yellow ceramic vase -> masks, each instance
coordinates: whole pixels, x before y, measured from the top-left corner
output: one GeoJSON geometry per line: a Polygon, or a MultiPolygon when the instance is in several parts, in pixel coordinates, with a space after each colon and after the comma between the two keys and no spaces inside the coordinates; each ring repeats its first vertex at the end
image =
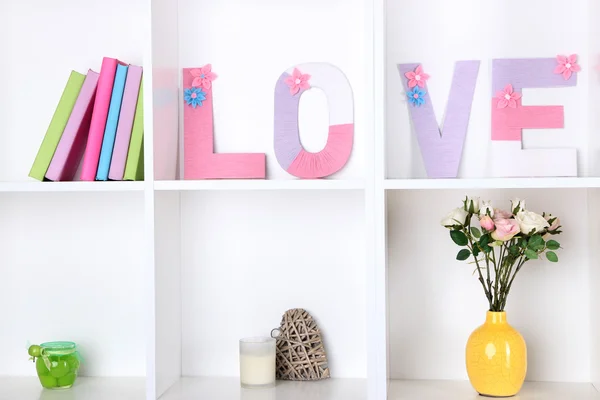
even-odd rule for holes
{"type": "Polygon", "coordinates": [[[469,338],[466,347],[466,363],[468,375],[473,388],[481,395],[492,397],[510,397],[516,395],[520,390],[525,379],[527,368],[527,356],[526,343],[519,332],[506,322],[506,312],[494,312],[488,311],[485,323],[474,331],[469,338]]]}

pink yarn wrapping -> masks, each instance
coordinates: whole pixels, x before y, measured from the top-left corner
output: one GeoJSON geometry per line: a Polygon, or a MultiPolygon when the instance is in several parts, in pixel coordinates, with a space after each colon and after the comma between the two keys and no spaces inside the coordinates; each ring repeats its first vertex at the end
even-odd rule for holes
{"type": "MultiPolygon", "coordinates": [[[[204,89],[206,96],[202,106],[194,108],[183,102],[184,112],[184,179],[188,180],[201,179],[264,179],[266,175],[266,157],[264,153],[214,153],[213,110],[213,89],[211,84],[211,89],[204,89]]],[[[183,68],[183,88],[190,88],[195,78],[191,73],[192,68],[183,68]]]]}
{"type": "Polygon", "coordinates": [[[291,174],[300,178],[311,179],[324,177],[332,174],[338,171],[345,165],[349,158],[352,150],[353,142],[354,124],[343,124],[339,125],[331,125],[329,129],[329,135],[325,148],[315,154],[302,149],[290,166],[287,171],[291,174]]]}
{"type": "Polygon", "coordinates": [[[564,110],[563,106],[522,106],[522,99],[516,100],[517,104],[517,108],[498,108],[499,98],[492,98],[492,140],[497,141],[522,141],[522,129],[543,129],[564,128],[564,110]]]}

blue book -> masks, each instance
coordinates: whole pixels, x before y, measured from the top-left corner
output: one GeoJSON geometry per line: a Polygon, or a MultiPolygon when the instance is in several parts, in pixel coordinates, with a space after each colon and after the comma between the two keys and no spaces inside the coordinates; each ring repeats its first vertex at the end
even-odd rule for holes
{"type": "Polygon", "coordinates": [[[104,181],[108,180],[108,177],[113,150],[119,118],[121,106],[128,69],[127,65],[118,64],[116,71],[111,98],[104,134],[96,177],[96,180],[104,181]]]}

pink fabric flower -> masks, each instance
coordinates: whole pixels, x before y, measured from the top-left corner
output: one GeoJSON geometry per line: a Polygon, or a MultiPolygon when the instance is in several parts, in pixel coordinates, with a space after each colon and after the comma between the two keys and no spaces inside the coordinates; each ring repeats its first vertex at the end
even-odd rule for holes
{"type": "Polygon", "coordinates": [[[201,87],[207,90],[211,89],[212,81],[216,79],[217,75],[211,71],[212,67],[210,63],[198,69],[192,69],[190,72],[194,79],[192,83],[192,87],[201,87]]]}
{"type": "Polygon", "coordinates": [[[410,80],[408,82],[408,87],[413,88],[418,85],[419,87],[424,88],[426,82],[431,76],[425,73],[424,73],[421,65],[419,65],[414,72],[410,71],[405,73],[405,77],[410,80]]]}
{"type": "Polygon", "coordinates": [[[310,88],[310,84],[308,82],[312,75],[307,74],[303,74],[296,68],[294,68],[293,74],[285,79],[285,83],[290,87],[290,91],[291,95],[297,94],[301,89],[306,90],[310,88]]]}
{"type": "Polygon", "coordinates": [[[511,239],[520,232],[519,223],[514,219],[500,219],[495,221],[496,230],[491,235],[494,240],[507,241],[511,239]]]}
{"type": "Polygon", "coordinates": [[[562,74],[564,79],[567,80],[573,75],[571,74],[581,71],[581,67],[577,64],[578,56],[575,54],[568,56],[558,55],[557,60],[558,64],[554,71],[554,73],[558,74],[562,74]]]}
{"type": "Polygon", "coordinates": [[[491,231],[493,230],[495,226],[494,222],[490,216],[486,215],[480,219],[480,226],[487,231],[491,231]]]}
{"type": "Polygon", "coordinates": [[[517,100],[523,96],[519,93],[514,91],[512,85],[508,84],[502,91],[497,92],[496,96],[499,100],[497,107],[500,108],[506,108],[507,106],[511,108],[517,108],[517,100]]]}

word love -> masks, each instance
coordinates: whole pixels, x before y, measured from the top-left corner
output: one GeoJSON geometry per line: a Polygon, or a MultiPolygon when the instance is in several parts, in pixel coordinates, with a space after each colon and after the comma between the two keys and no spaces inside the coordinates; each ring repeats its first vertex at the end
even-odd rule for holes
{"type": "MultiPolygon", "coordinates": [[[[302,178],[322,178],[341,170],[348,160],[352,151],[354,131],[354,114],[352,89],[345,75],[334,66],[324,63],[305,63],[292,68],[282,73],[275,85],[274,110],[274,148],[276,157],[282,168],[292,175],[302,178]],[[329,133],[325,147],[317,153],[312,153],[305,150],[300,141],[298,122],[299,103],[301,95],[312,87],[317,87],[323,90],[328,99],[330,119],[329,133]]],[[[265,179],[266,175],[266,155],[261,153],[236,153],[220,154],[214,153],[213,101],[213,82],[217,77],[210,64],[200,68],[183,68],[184,112],[184,179],[255,178],[265,179]]]]}
{"type": "MultiPolygon", "coordinates": [[[[492,168],[495,173],[502,176],[577,176],[577,155],[575,149],[558,149],[522,150],[522,129],[551,129],[564,127],[564,110],[562,106],[522,106],[523,88],[573,87],[577,85],[577,72],[581,71],[576,55],[551,58],[519,59],[497,59],[492,61],[491,136],[494,146],[492,157],[492,168]]],[[[427,174],[431,178],[453,178],[457,176],[468,126],[480,61],[458,61],[455,66],[443,128],[439,127],[430,99],[427,84],[429,77],[420,64],[397,64],[398,69],[410,104],[409,111],[424,162],[427,174]]]]}

